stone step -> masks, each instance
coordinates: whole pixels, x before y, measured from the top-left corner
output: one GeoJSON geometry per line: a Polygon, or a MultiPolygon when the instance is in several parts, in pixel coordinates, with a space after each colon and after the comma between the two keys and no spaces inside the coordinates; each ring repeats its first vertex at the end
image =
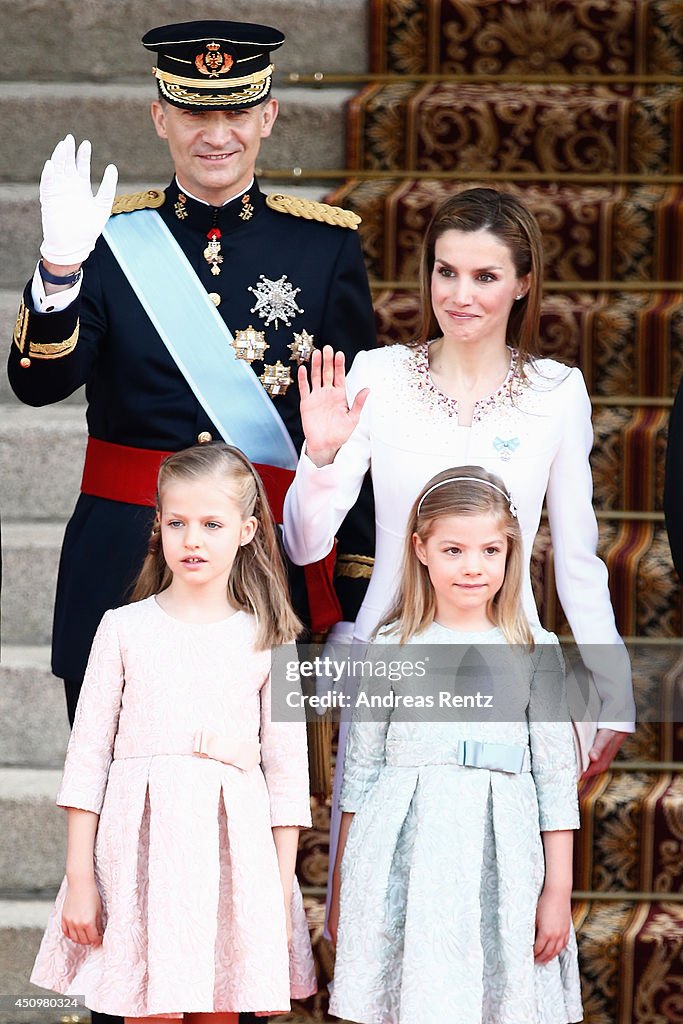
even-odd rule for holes
{"type": "Polygon", "coordinates": [[[4,890],[26,893],[54,890],[59,886],[64,873],[66,846],[66,822],[63,810],[56,806],[55,799],[61,777],[61,770],[10,767],[0,769],[0,832],[5,840],[0,846],[0,876],[4,890]]]}
{"type": "Polygon", "coordinates": [[[69,728],[62,682],[53,675],[50,669],[50,651],[48,646],[7,646],[2,648],[0,655],[0,691],[2,695],[2,714],[0,718],[0,756],[3,767],[61,768],[69,735],[69,728]]]}
{"type": "Polygon", "coordinates": [[[368,34],[367,17],[368,0],[232,0],[228,6],[224,0],[203,0],[200,12],[196,0],[117,0],[35,0],[23,6],[19,17],[15,0],[0,0],[0,22],[3,26],[4,57],[0,77],[9,81],[32,79],[44,81],[80,80],[103,81],[149,77],[154,57],[140,45],[140,39],[150,28],[160,25],[197,19],[226,19],[274,25],[286,35],[286,42],[273,56],[279,74],[294,71],[362,72],[367,69],[368,34]]]}
{"type": "MultiPolygon", "coordinates": [[[[53,904],[51,899],[0,899],[0,991],[4,996],[27,997],[38,997],[48,995],[45,990],[32,985],[28,981],[36,954],[53,904]]],[[[60,1011],[14,1009],[4,1001],[0,1009],[0,1024],[55,1024],[64,1014],[60,1011]]],[[[83,1021],[90,1019],[84,1012],[83,1021]]]]}
{"type": "MultiPolygon", "coordinates": [[[[39,247],[42,237],[37,179],[35,184],[0,184],[0,234],[3,258],[0,262],[0,289],[14,292],[18,309],[19,297],[27,281],[33,274],[39,254],[39,247]]],[[[117,193],[121,195],[151,187],[165,187],[170,179],[170,166],[167,176],[153,180],[141,181],[137,179],[119,182],[117,193]]],[[[325,186],[312,184],[305,186],[292,186],[288,184],[285,191],[302,198],[321,200],[327,191],[325,186]]],[[[263,183],[264,192],[274,192],[279,187],[271,181],[263,183]]]]}
{"type": "Polygon", "coordinates": [[[37,646],[50,643],[54,597],[59,555],[64,529],[64,522],[15,523],[3,521],[2,530],[3,564],[2,611],[2,638],[4,644],[37,646]]]}
{"type": "MultiPolygon", "coordinates": [[[[57,141],[70,132],[80,140],[87,137],[93,144],[93,180],[99,181],[104,168],[109,161],[116,164],[122,177],[168,182],[172,176],[167,144],[156,137],[150,118],[149,107],[156,94],[151,81],[143,84],[44,83],[24,82],[0,85],[0,117],[5,128],[0,157],[0,181],[37,183],[42,167],[57,141]],[[27,125],[31,126],[31,146],[27,145],[27,125]]],[[[272,136],[264,141],[258,164],[264,169],[300,166],[316,168],[340,168],[345,164],[344,108],[354,91],[340,88],[321,89],[293,87],[281,90],[279,118],[272,136]]]]}
{"type": "Polygon", "coordinates": [[[87,430],[84,406],[58,404],[50,407],[36,408],[20,405],[0,407],[0,477],[3,481],[3,516],[10,520],[52,520],[70,515],[79,492],[87,430]]]}

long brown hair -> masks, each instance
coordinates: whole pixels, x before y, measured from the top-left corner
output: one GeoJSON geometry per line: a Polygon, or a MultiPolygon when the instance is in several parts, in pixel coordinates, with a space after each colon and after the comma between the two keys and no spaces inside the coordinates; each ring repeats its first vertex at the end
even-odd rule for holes
{"type": "Polygon", "coordinates": [[[447,198],[435,212],[423,240],[420,270],[421,324],[416,344],[422,344],[438,336],[441,332],[431,301],[431,282],[435,259],[435,246],[438,239],[449,230],[468,232],[487,230],[508,248],[518,279],[529,275],[529,288],[526,294],[514,303],[508,320],[506,338],[507,344],[519,351],[518,372],[523,378],[526,366],[538,352],[540,315],[543,279],[543,252],[541,232],[535,217],[519,199],[509,193],[491,188],[478,187],[463,190],[447,198]]]}
{"type": "Polygon", "coordinates": [[[391,625],[390,633],[397,633],[402,644],[432,624],[436,610],[435,595],[427,567],[417,557],[413,540],[414,533],[425,543],[439,519],[451,516],[478,516],[494,514],[498,517],[498,524],[507,539],[506,569],[503,584],[493,599],[489,612],[492,620],[501,630],[510,644],[521,644],[533,648],[532,632],[521,602],[523,566],[523,543],[519,523],[511,508],[512,502],[504,482],[498,477],[477,466],[461,466],[445,470],[433,477],[422,489],[411,508],[405,536],[400,587],[394,603],[374,632],[391,625]]]}
{"type": "Polygon", "coordinates": [[[208,477],[220,477],[229,483],[231,494],[239,509],[243,521],[253,515],[258,521],[258,527],[252,541],[238,548],[227,585],[227,598],[233,606],[253,614],[257,621],[256,645],[260,649],[294,640],[301,629],[301,624],[291,606],[286,575],[276,528],[262,481],[248,459],[238,448],[222,443],[198,445],[173,454],[162,462],[157,479],[157,514],[150,539],[149,550],[132,592],[131,601],[139,601],[163,591],[171,584],[172,574],[164,558],[159,525],[165,486],[174,481],[195,481],[208,477]]]}

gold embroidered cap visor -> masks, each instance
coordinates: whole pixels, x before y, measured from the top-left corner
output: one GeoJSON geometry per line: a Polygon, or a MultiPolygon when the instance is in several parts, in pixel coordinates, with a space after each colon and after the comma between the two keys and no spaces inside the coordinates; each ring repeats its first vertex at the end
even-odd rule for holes
{"type": "Polygon", "coordinates": [[[160,96],[172,105],[183,108],[219,110],[253,106],[264,101],[270,92],[274,67],[270,57],[271,52],[281,46],[285,38],[281,32],[271,27],[249,23],[218,21],[197,21],[168,25],[153,29],[146,33],[142,40],[143,46],[157,54],[157,62],[152,71],[157,81],[160,96]]]}

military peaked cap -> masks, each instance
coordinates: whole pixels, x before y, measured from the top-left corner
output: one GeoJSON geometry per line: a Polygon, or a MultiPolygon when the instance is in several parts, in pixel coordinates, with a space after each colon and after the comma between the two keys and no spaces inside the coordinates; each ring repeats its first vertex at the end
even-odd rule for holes
{"type": "Polygon", "coordinates": [[[171,104],[183,108],[217,110],[250,107],[266,99],[270,91],[274,67],[270,58],[271,52],[281,46],[286,37],[274,28],[257,24],[223,21],[195,21],[164,26],[150,30],[142,39],[143,46],[157,54],[157,62],[152,71],[157,80],[160,95],[171,104]]]}

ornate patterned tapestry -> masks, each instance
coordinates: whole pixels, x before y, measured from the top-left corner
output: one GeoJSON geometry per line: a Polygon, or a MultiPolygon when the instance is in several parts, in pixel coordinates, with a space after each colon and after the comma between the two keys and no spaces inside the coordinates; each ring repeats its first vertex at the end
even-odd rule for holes
{"type": "Polygon", "coordinates": [[[373,0],[370,5],[372,24],[371,53],[372,70],[407,75],[423,73],[503,73],[592,75],[598,72],[617,74],[641,74],[650,73],[680,75],[683,71],[683,30],[679,0],[383,0],[373,0]]]}

